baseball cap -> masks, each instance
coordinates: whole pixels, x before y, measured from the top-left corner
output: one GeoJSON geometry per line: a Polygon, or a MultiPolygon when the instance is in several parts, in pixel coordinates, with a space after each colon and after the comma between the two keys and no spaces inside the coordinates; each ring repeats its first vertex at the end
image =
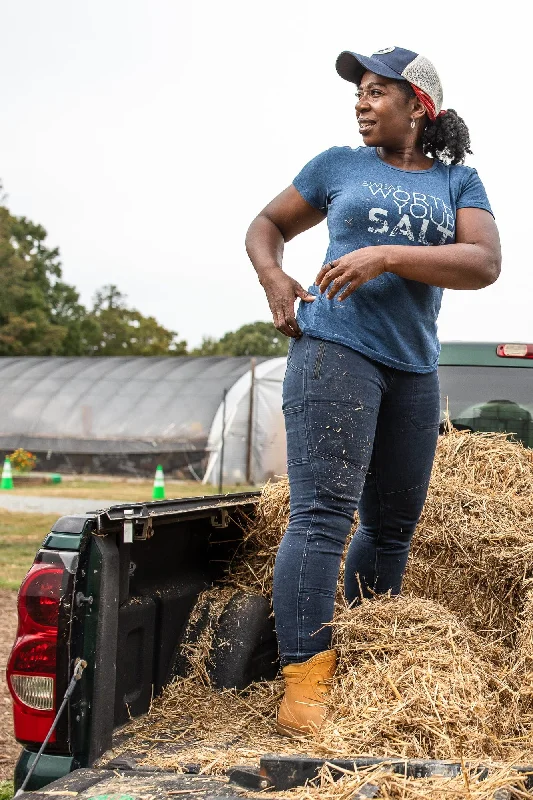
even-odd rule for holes
{"type": "Polygon", "coordinates": [[[443,92],[441,83],[435,67],[427,58],[412,51],[398,47],[388,47],[373,53],[370,57],[347,51],[341,52],[336,61],[336,70],[341,77],[348,81],[359,84],[365,71],[370,71],[381,76],[397,80],[407,80],[414,89],[418,89],[430,99],[431,103],[429,108],[430,118],[434,118],[441,112],[443,100],[443,92]]]}

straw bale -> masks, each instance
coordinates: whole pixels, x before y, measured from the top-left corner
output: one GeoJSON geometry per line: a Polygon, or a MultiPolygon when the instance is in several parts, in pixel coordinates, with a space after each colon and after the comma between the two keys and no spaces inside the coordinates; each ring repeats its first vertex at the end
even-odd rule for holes
{"type": "Polygon", "coordinates": [[[502,740],[514,735],[519,726],[519,692],[513,675],[509,670],[509,654],[503,647],[489,644],[468,628],[452,613],[437,603],[412,596],[403,596],[396,598],[383,597],[343,611],[333,623],[333,644],[339,655],[338,669],[331,688],[330,705],[333,716],[331,722],[320,735],[321,743],[333,752],[379,755],[399,755],[411,758],[457,759],[461,756],[502,758],[508,750],[502,740]]]}
{"type": "Polygon", "coordinates": [[[436,600],[457,613],[473,629],[492,640],[507,638],[509,647],[514,644],[516,628],[533,577],[533,452],[512,441],[504,434],[477,434],[453,431],[439,439],[427,500],[414,538],[403,590],[436,600]]]}
{"type": "MultiPolygon", "coordinates": [[[[533,452],[504,434],[467,432],[451,429],[439,439],[427,500],[415,534],[404,582],[404,591],[434,600],[454,611],[474,630],[493,641],[507,638],[509,647],[514,646],[517,622],[526,594],[533,585],[533,452]]],[[[245,542],[230,570],[229,580],[241,588],[247,588],[270,596],[275,555],[289,519],[289,487],[287,478],[264,486],[255,518],[246,527],[245,542]]]]}

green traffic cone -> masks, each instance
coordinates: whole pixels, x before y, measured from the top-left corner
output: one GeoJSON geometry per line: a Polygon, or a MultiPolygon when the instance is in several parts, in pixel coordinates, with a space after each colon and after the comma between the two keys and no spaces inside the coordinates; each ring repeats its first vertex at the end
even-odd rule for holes
{"type": "Polygon", "coordinates": [[[153,488],[152,499],[156,500],[160,500],[165,499],[164,475],[162,466],[158,464],[156,470],[153,488]]]}
{"type": "Polygon", "coordinates": [[[10,459],[6,455],[3,467],[0,488],[2,490],[9,490],[14,488],[12,474],[11,464],[10,459]]]}

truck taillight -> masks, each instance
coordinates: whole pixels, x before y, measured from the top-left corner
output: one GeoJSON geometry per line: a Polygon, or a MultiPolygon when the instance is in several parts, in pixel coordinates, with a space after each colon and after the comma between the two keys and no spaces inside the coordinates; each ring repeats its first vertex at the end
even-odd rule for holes
{"type": "Polygon", "coordinates": [[[512,358],[522,358],[533,359],[533,344],[520,344],[516,343],[514,344],[510,343],[508,344],[501,344],[497,346],[496,351],[497,355],[501,357],[512,358]]]}
{"type": "Polygon", "coordinates": [[[16,697],[28,707],[39,710],[53,710],[54,704],[54,677],[37,676],[14,674],[11,679],[11,683],[16,697]]]}
{"type": "Polygon", "coordinates": [[[17,639],[10,661],[10,666],[13,672],[32,675],[39,673],[55,675],[56,667],[56,658],[57,640],[41,636],[25,636],[17,639]]]}
{"type": "Polygon", "coordinates": [[[38,743],[43,741],[54,718],[56,702],[56,677],[59,610],[65,574],[65,568],[59,557],[55,558],[50,554],[46,563],[34,563],[20,587],[18,599],[18,624],[17,637],[7,665],[7,682],[14,700],[14,726],[16,739],[25,743],[38,743]]]}
{"type": "Polygon", "coordinates": [[[40,632],[46,630],[57,630],[61,590],[64,572],[64,566],[58,567],[48,564],[39,563],[32,566],[20,589],[18,605],[19,613],[19,625],[23,625],[28,633],[30,629],[40,632]]]}

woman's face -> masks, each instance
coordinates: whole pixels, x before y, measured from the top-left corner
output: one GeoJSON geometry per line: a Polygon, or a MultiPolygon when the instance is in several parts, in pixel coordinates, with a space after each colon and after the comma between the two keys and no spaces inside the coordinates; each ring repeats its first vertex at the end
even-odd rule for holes
{"type": "Polygon", "coordinates": [[[399,86],[399,81],[386,78],[370,72],[365,72],[357,91],[356,114],[359,126],[359,131],[366,146],[399,147],[405,144],[407,139],[412,139],[413,130],[410,125],[413,114],[413,104],[399,86]]]}

